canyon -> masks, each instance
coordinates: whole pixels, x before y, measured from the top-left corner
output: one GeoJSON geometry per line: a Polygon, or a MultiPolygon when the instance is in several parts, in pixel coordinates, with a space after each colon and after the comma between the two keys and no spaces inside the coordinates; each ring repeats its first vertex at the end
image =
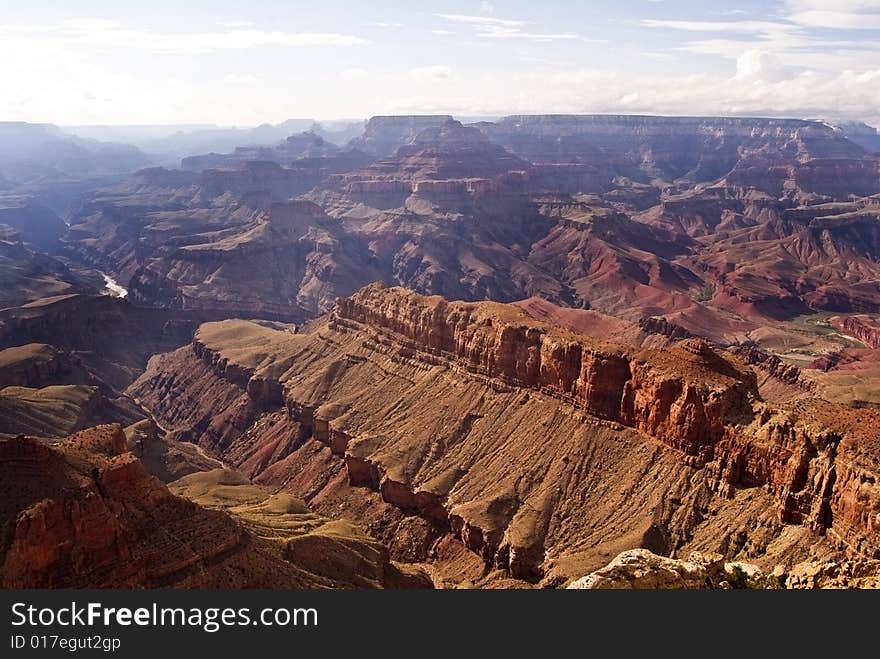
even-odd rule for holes
{"type": "Polygon", "coordinates": [[[630,350],[541,323],[515,307],[490,303],[453,303],[375,284],[338,303],[325,321],[304,334],[291,334],[239,320],[202,325],[192,344],[154,359],[129,392],[148,407],[162,424],[236,466],[255,481],[294,492],[322,512],[366,518],[391,547],[425,558],[436,553],[435,570],[460,570],[452,546],[463,546],[481,558],[470,579],[512,578],[534,583],[563,583],[600,566],[607,552],[633,542],[664,554],[722,548],[766,562],[788,555],[838,550],[876,559],[880,554],[876,533],[880,494],[877,490],[876,412],[820,403],[784,410],[762,402],[754,373],[743,363],[694,338],[672,343],[664,349],[630,350]]]}
{"type": "MultiPolygon", "coordinates": [[[[877,587],[880,564],[880,160],[860,127],[791,119],[577,115],[514,116],[470,123],[433,115],[373,117],[345,143],[316,127],[275,142],[183,157],[179,168],[148,165],[136,151],[88,145],[82,181],[34,181],[17,169],[0,194],[0,462],[4,493],[0,577],[5,587],[590,588],[730,588],[877,587]]],[[[58,137],[46,127],[26,132],[29,140],[58,137]]]]}
{"type": "MultiPolygon", "coordinates": [[[[398,587],[431,585],[423,575],[401,573],[375,543],[343,524],[335,524],[310,513],[303,503],[257,490],[233,474],[209,472],[199,480],[227,490],[226,504],[234,503],[243,510],[235,518],[216,506],[202,506],[174,494],[156,478],[148,474],[136,456],[127,449],[126,436],[120,425],[98,426],[70,436],[52,447],[26,436],[0,441],[0,460],[6,469],[15,466],[16,480],[3,479],[3,518],[15,521],[5,534],[0,579],[4,588],[65,587],[143,588],[148,587],[268,587],[313,588],[392,585],[398,587]],[[332,565],[314,559],[322,552],[331,552],[357,554],[358,562],[337,559],[332,565]],[[318,551],[303,551],[303,545],[318,551]]],[[[198,482],[182,479],[177,488],[198,488],[198,482]]]]}
{"type": "Polygon", "coordinates": [[[283,165],[271,160],[222,161],[202,172],[149,170],[92,199],[72,219],[65,243],[70,252],[110,274],[141,303],[180,308],[206,308],[233,315],[299,322],[329,310],[334,301],[377,279],[453,299],[513,302],[536,295],[559,305],[591,309],[632,320],[658,315],[718,342],[735,343],[771,323],[779,333],[797,332],[788,321],[806,313],[826,311],[876,313],[880,308],[876,292],[880,162],[827,124],[806,121],[613,117],[539,116],[463,125],[450,117],[378,117],[368,122],[363,137],[352,141],[345,153],[325,149],[283,165]],[[253,278],[237,262],[259,254],[267,277],[253,278]],[[273,218],[305,213],[296,232],[285,231],[273,218]],[[245,306],[242,285],[252,291],[245,306]],[[319,207],[304,211],[304,199],[319,207]]]}

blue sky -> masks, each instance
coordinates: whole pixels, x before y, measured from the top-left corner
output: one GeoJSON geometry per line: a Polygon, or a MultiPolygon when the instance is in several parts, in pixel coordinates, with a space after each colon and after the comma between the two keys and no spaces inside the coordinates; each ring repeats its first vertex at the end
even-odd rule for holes
{"type": "Polygon", "coordinates": [[[236,0],[147,2],[0,0],[0,119],[56,122],[60,124],[116,123],[210,123],[248,125],[294,117],[359,118],[376,114],[446,112],[465,115],[496,115],[523,112],[618,112],[672,114],[749,114],[863,119],[880,124],[880,0],[805,0],[701,2],[678,0],[627,0],[582,2],[500,0],[455,2],[236,0]]]}

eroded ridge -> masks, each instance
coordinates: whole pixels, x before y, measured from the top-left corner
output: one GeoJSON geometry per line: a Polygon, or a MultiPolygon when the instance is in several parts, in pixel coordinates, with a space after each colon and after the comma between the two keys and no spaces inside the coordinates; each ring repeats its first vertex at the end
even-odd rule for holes
{"type": "Polygon", "coordinates": [[[862,556],[878,556],[877,441],[872,431],[880,426],[878,411],[854,410],[811,399],[781,410],[760,400],[754,372],[743,362],[696,339],[686,339],[665,350],[641,350],[613,345],[536,321],[516,307],[492,303],[457,303],[373,284],[337,304],[326,320],[297,335],[242,321],[204,324],[193,345],[154,359],[133,390],[168,425],[249,470],[250,476],[304,493],[313,505],[350,509],[353,516],[369,517],[374,531],[393,543],[406,516],[429,521],[428,540],[454,536],[492,567],[531,581],[553,574],[572,574],[583,565],[599,562],[592,552],[601,546],[643,546],[665,553],[723,542],[734,554],[748,544],[760,554],[791,524],[801,525],[804,547],[823,534],[840,549],[862,556]],[[739,527],[749,514],[761,530],[748,534],[739,527]]]}

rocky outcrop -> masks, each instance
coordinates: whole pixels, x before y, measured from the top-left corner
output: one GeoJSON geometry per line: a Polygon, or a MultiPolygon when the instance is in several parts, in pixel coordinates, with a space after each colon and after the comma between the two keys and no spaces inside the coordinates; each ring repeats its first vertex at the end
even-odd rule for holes
{"type": "Polygon", "coordinates": [[[274,497],[237,475],[221,470],[190,475],[172,485],[178,496],[145,471],[139,460],[126,450],[126,438],[119,426],[100,426],[76,433],[54,447],[25,436],[0,441],[0,468],[3,496],[0,506],[3,533],[0,548],[0,583],[5,588],[46,588],[243,587],[334,588],[430,587],[430,581],[420,569],[398,566],[390,561],[386,550],[352,526],[321,519],[301,503],[286,497],[274,497]]]}
{"type": "Polygon", "coordinates": [[[640,319],[638,323],[639,328],[646,333],[651,334],[657,334],[675,340],[679,340],[694,337],[689,331],[682,327],[670,322],[666,318],[653,316],[640,319]]]}
{"type": "Polygon", "coordinates": [[[851,141],[857,144],[869,152],[880,153],[880,132],[874,127],[859,121],[845,121],[836,123],[836,128],[840,131],[851,141]]]}
{"type": "Polygon", "coordinates": [[[363,135],[352,140],[348,145],[372,155],[381,157],[389,155],[395,152],[397,148],[409,142],[422,130],[439,126],[452,119],[449,115],[416,115],[412,116],[374,116],[366,124],[363,135]]]}
{"type": "Polygon", "coordinates": [[[625,116],[621,115],[520,115],[507,117],[495,123],[485,122],[477,125],[493,140],[533,163],[601,162],[603,178],[609,183],[616,176],[627,176],[635,180],[645,180],[656,174],[669,181],[682,178],[694,182],[715,180],[724,176],[753,150],[772,155],[779,161],[803,161],[815,158],[861,158],[864,153],[862,149],[846,139],[831,127],[821,122],[783,119],[625,116]]]}
{"type": "Polygon", "coordinates": [[[332,215],[357,211],[359,204],[379,210],[404,207],[418,214],[462,212],[470,206],[474,197],[496,194],[503,189],[519,197],[523,192],[530,164],[496,144],[491,143],[477,128],[464,126],[451,118],[435,126],[429,126],[416,133],[390,155],[380,159],[363,169],[329,178],[319,190],[310,193],[310,197],[328,207],[332,215]]]}
{"type": "Polygon", "coordinates": [[[771,573],[765,573],[756,565],[738,562],[725,562],[721,555],[693,552],[687,560],[673,559],[657,555],[645,549],[635,549],[621,552],[606,566],[569,584],[567,589],[680,589],[684,590],[703,589],[757,589],[880,588],[880,561],[814,561],[797,563],[789,568],[782,564],[776,565],[771,573]]]}
{"type": "Polygon", "coordinates": [[[723,568],[718,569],[721,557],[711,557],[707,560],[697,553],[686,561],[659,556],[646,549],[635,549],[621,553],[605,567],[579,579],[568,585],[568,589],[702,589],[711,588],[710,571],[723,573],[723,568]]]}
{"type": "MultiPolygon", "coordinates": [[[[682,497],[738,498],[743,490],[759,491],[766,525],[799,524],[856,555],[874,556],[876,540],[873,495],[856,495],[858,482],[868,483],[876,468],[862,456],[851,475],[837,465],[842,455],[874,455],[860,434],[838,423],[854,411],[834,407],[816,418],[772,408],[760,400],[755,373],[733,358],[722,356],[700,340],[688,339],[667,350],[641,350],[601,342],[536,321],[514,306],[452,302],[374,285],[339,303],[325,323],[302,335],[287,335],[244,322],[203,325],[197,339],[213,356],[198,367],[181,351],[167,367],[158,360],[132,390],[167,424],[191,428],[192,439],[251,470],[250,475],[344,509],[368,510],[377,533],[393,545],[401,515],[424,518],[433,530],[416,543],[407,525],[407,547],[438,537],[452,537],[484,560],[520,579],[536,581],[553,572],[551,557],[578,533],[605,542],[570,519],[595,519],[571,499],[592,500],[581,489],[596,478],[605,497],[592,503],[595,509],[617,506],[608,519],[623,517],[613,533],[640,528],[647,546],[665,553],[689,546],[708,522],[701,503],[690,513],[660,510],[643,501],[641,514],[603,488],[626,493],[635,487],[627,478],[663,466],[665,480],[676,474],[690,484],[682,497]],[[285,409],[260,413],[245,391],[254,377],[275,377],[284,389],[285,409]],[[640,442],[657,442],[650,464],[642,464],[640,442]],[[636,460],[624,473],[606,471],[606,466],[636,460]],[[199,373],[199,385],[171,372],[199,373]],[[547,439],[536,453],[534,427],[547,439]],[[209,401],[193,400],[194,392],[211,392],[209,401]],[[219,428],[239,428],[218,440],[219,428]],[[514,473],[505,472],[504,465],[521,465],[514,473]],[[349,488],[368,490],[358,497],[349,488]],[[626,453],[608,455],[614,446],[626,453]]],[[[736,556],[743,543],[728,538],[726,552],[736,556]]],[[[719,549],[717,531],[710,546],[719,549]]]]}
{"type": "Polygon", "coordinates": [[[705,466],[722,488],[762,485],[778,499],[780,521],[806,524],[822,533],[832,531],[845,545],[860,555],[875,556],[876,534],[871,512],[876,504],[862,498],[859,505],[845,493],[850,485],[836,480],[849,471],[836,472],[836,455],[858,441],[856,435],[835,430],[836,420],[829,414],[822,425],[791,422],[784,413],[778,416],[760,403],[754,373],[714,352],[706,343],[693,339],[682,342],[672,351],[643,351],[634,354],[601,348],[574,337],[560,342],[560,333],[511,315],[504,319],[503,311],[490,305],[461,305],[372,286],[338,305],[338,317],[365,324],[363,329],[384,328],[405,339],[403,346],[437,357],[450,357],[469,371],[514,384],[560,395],[593,415],[623,423],[683,452],[693,466],[705,466]]]}
{"type": "Polygon", "coordinates": [[[795,564],[785,577],[787,588],[794,589],[880,589],[880,561],[820,561],[816,560],[795,564]]]}
{"type": "Polygon", "coordinates": [[[51,251],[57,249],[59,240],[67,228],[64,222],[53,210],[42,205],[32,198],[27,196],[0,196],[0,225],[5,225],[15,230],[22,240],[37,249],[51,251]]]}
{"type": "Polygon", "coordinates": [[[753,373],[725,360],[704,343],[696,340],[680,344],[675,353],[682,363],[677,369],[665,370],[656,353],[628,354],[618,346],[590,341],[587,337],[555,331],[499,305],[449,303],[439,298],[424,298],[401,291],[373,285],[338,303],[335,317],[364,324],[367,329],[384,328],[411,341],[412,349],[450,357],[470,371],[524,387],[533,388],[559,395],[598,417],[621,422],[659,438],[691,455],[711,455],[710,447],[724,435],[724,427],[749,406],[749,396],[758,396],[753,373]]]}
{"type": "Polygon", "coordinates": [[[845,333],[856,338],[865,343],[868,347],[876,349],[880,348],[880,318],[865,316],[847,316],[835,318],[832,322],[835,326],[839,328],[845,333]]]}
{"type": "Polygon", "coordinates": [[[219,377],[243,389],[256,408],[263,411],[280,408],[284,403],[282,384],[276,379],[255,374],[255,369],[239,365],[207,347],[196,338],[193,342],[192,347],[193,352],[219,377]]]}
{"type": "MultiPolygon", "coordinates": [[[[0,288],[0,309],[22,305],[42,299],[56,296],[83,293],[97,293],[100,287],[93,281],[83,276],[57,259],[30,249],[21,242],[18,233],[14,233],[0,239],[0,280],[3,284],[0,288]]],[[[0,225],[0,235],[4,232],[0,225]]]]}
{"type": "Polygon", "coordinates": [[[0,462],[5,473],[4,483],[17,488],[17,493],[5,492],[2,518],[7,526],[0,570],[4,587],[135,587],[173,583],[183,572],[242,547],[245,540],[242,530],[223,515],[200,510],[196,506],[171,495],[159,481],[147,475],[135,457],[125,451],[125,438],[119,426],[102,426],[72,436],[58,448],[50,448],[33,439],[22,437],[0,442],[0,462]],[[198,531],[188,543],[179,540],[187,528],[198,531]]]}
{"type": "Polygon", "coordinates": [[[224,317],[233,316],[254,317],[299,322],[319,314],[331,306],[336,296],[352,293],[366,279],[380,276],[372,258],[316,205],[306,201],[298,200],[271,204],[239,231],[211,241],[181,246],[140,268],[128,284],[132,300],[176,309],[199,310],[224,317]],[[262,264],[258,272],[253,269],[253,263],[262,264]]]}
{"type": "Polygon", "coordinates": [[[307,178],[300,177],[297,172],[285,168],[272,160],[245,160],[237,169],[209,169],[202,171],[200,178],[200,186],[206,195],[217,197],[229,193],[239,197],[263,192],[271,201],[280,201],[297,196],[309,190],[315,182],[307,178]]]}
{"type": "Polygon", "coordinates": [[[197,172],[210,169],[239,169],[254,161],[273,162],[285,167],[289,166],[293,161],[306,158],[325,158],[337,155],[341,149],[310,130],[291,135],[274,147],[238,147],[231,153],[224,154],[214,153],[184,157],[181,161],[181,170],[197,172]]]}
{"type": "Polygon", "coordinates": [[[75,353],[81,367],[92,373],[111,386],[123,389],[141,372],[152,354],[167,351],[190,341],[194,330],[207,315],[185,311],[172,311],[135,306],[125,300],[108,296],[72,295],[46,301],[42,304],[12,309],[0,310],[0,346],[19,346],[32,343],[49,344],[56,349],[75,353]]]}
{"type": "Polygon", "coordinates": [[[26,345],[11,347],[0,351],[0,389],[7,386],[38,387],[51,383],[57,383],[73,372],[78,366],[70,354],[53,346],[46,344],[31,343],[26,345]]]}
{"type": "Polygon", "coordinates": [[[777,356],[763,351],[752,343],[739,344],[728,349],[747,363],[783,383],[796,386],[806,391],[812,391],[815,387],[815,383],[803,377],[801,369],[793,364],[786,363],[777,356]]]}
{"type": "Polygon", "coordinates": [[[655,315],[721,345],[741,342],[750,331],[817,310],[870,313],[879,309],[876,199],[854,197],[880,191],[876,160],[823,122],[776,119],[573,116],[514,117],[471,125],[442,117],[375,117],[355,147],[337,152],[311,134],[297,136],[280,151],[244,148],[229,157],[191,163],[202,172],[146,170],[120,185],[96,191],[72,218],[65,242],[69,253],[113,275],[138,303],[182,309],[197,308],[227,317],[268,318],[300,323],[329,310],[335,300],[376,279],[452,299],[513,302],[538,295],[557,305],[589,309],[633,322],[655,315]],[[270,229],[264,216],[293,195],[309,199],[326,214],[295,239],[270,229]],[[263,263],[263,276],[255,279],[249,266],[255,259],[263,263]],[[279,164],[288,149],[304,156],[279,164]]]}

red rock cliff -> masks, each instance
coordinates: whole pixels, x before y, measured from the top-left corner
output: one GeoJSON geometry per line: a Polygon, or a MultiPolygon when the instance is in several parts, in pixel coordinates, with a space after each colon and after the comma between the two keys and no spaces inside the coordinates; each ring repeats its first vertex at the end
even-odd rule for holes
{"type": "Polygon", "coordinates": [[[439,297],[423,297],[404,290],[372,285],[336,305],[335,323],[357,322],[361,331],[391,332],[406,349],[453,361],[469,371],[518,386],[533,388],[562,397],[593,415],[628,425],[684,453],[689,464],[710,470],[723,493],[733,487],[763,486],[778,500],[780,521],[803,523],[820,532],[829,532],[854,552],[874,556],[880,552],[877,479],[870,442],[862,431],[880,428],[880,416],[864,411],[865,425],[857,423],[842,429],[856,411],[816,402],[809,414],[771,409],[759,399],[755,373],[744,364],[717,353],[702,340],[688,339],[667,350],[631,351],[537,322],[505,305],[490,303],[450,303],[439,297]],[[843,454],[862,456],[858,465],[840,459],[843,454]]]}
{"type": "Polygon", "coordinates": [[[848,334],[862,341],[871,348],[880,349],[880,319],[867,316],[846,316],[848,317],[837,318],[833,320],[833,324],[848,334]]]}
{"type": "Polygon", "coordinates": [[[597,341],[538,322],[514,307],[491,303],[450,303],[439,297],[424,297],[402,290],[373,285],[338,303],[335,313],[337,318],[362,323],[370,327],[389,330],[410,343],[413,349],[451,358],[471,371],[524,387],[536,388],[565,398],[593,415],[620,422],[651,435],[688,454],[711,459],[711,446],[721,438],[725,426],[735,421],[758,395],[755,375],[750,369],[721,357],[699,339],[683,342],[666,354],[654,350],[630,353],[622,347],[597,341]]]}
{"type": "MultiPolygon", "coordinates": [[[[825,534],[855,554],[872,555],[878,551],[877,449],[858,428],[880,428],[878,415],[834,406],[776,410],[760,399],[754,373],[744,362],[718,353],[701,340],[687,339],[666,350],[638,350],[602,342],[535,320],[509,304],[453,302],[374,284],[339,302],[327,320],[296,336],[240,321],[206,324],[199,330],[196,347],[157,358],[133,390],[169,427],[192,428],[192,439],[274,486],[288,487],[320,503],[328,490],[349,504],[359,497],[344,487],[369,488],[358,500],[380,501],[430,521],[438,533],[449,533],[486,561],[520,578],[540,579],[548,553],[593,533],[595,511],[603,507],[611,520],[630,504],[630,498],[613,498],[635,486],[620,481],[651,467],[635,466],[645,454],[670,469],[647,489],[669,496],[679,483],[707,483],[712,497],[725,499],[743,488],[755,488],[778,524],[801,524],[825,534]],[[282,385],[285,407],[259,416],[249,392],[253,380],[271,375],[282,385]],[[221,438],[212,423],[225,417],[234,428],[221,438]],[[861,414],[862,422],[840,425],[854,414],[861,414]]],[[[643,502],[593,539],[643,529],[636,520],[651,504],[643,502]]],[[[661,523],[683,539],[703,517],[661,523]]],[[[677,541],[657,540],[659,551],[674,551],[677,541]]]]}
{"type": "Polygon", "coordinates": [[[244,539],[243,531],[223,514],[205,510],[172,494],[157,479],[147,474],[139,461],[125,449],[125,437],[119,425],[94,427],[71,436],[56,448],[27,436],[0,442],[0,465],[3,487],[2,518],[11,524],[0,549],[0,582],[4,588],[61,587],[143,587],[172,583],[191,568],[240,546],[244,539]]]}

